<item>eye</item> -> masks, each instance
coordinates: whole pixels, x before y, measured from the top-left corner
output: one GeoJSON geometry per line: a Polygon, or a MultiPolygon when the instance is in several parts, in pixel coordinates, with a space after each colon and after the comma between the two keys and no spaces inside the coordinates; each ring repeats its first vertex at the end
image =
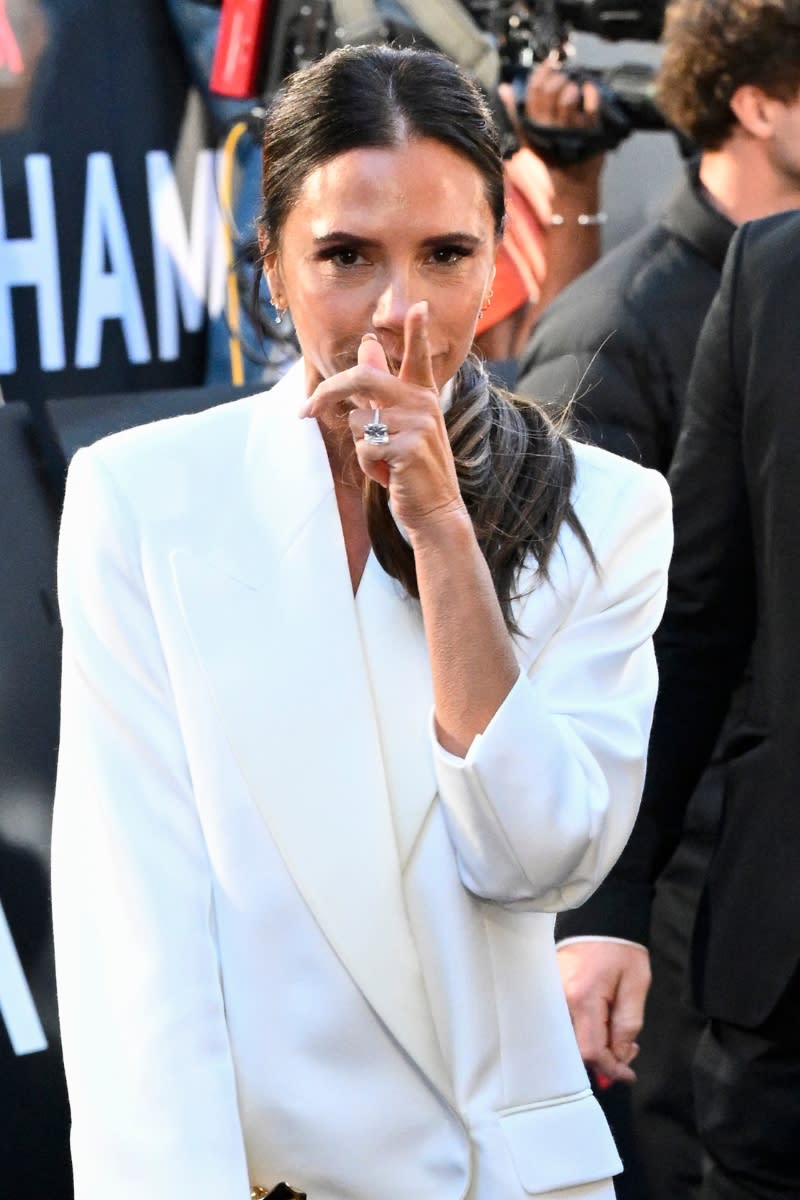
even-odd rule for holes
{"type": "Polygon", "coordinates": [[[465,258],[471,256],[474,252],[473,247],[459,243],[447,243],[435,248],[432,252],[431,256],[434,262],[441,265],[453,265],[465,258]]]}
{"type": "Polygon", "coordinates": [[[361,252],[356,247],[345,245],[335,245],[323,248],[318,257],[322,260],[344,268],[348,268],[362,265],[365,261],[361,252]]]}

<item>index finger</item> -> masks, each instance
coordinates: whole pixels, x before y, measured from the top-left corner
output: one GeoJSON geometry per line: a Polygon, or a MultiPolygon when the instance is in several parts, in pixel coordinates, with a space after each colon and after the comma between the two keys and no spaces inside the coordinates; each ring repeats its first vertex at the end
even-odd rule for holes
{"type": "Polygon", "coordinates": [[[404,328],[404,353],[398,376],[401,381],[413,384],[423,388],[438,391],[433,372],[428,335],[428,301],[419,301],[410,307],[405,315],[404,328]]]}

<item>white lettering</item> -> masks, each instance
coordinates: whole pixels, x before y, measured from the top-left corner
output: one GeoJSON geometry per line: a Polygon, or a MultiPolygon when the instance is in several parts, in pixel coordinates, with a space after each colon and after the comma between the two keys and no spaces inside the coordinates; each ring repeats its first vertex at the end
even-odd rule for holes
{"type": "Polygon", "coordinates": [[[39,1052],[47,1049],[48,1042],[36,1009],[3,908],[0,902],[0,1012],[6,1025],[14,1052],[18,1056],[39,1052]]]}
{"type": "Polygon", "coordinates": [[[60,277],[51,167],[48,156],[34,153],[25,159],[25,170],[29,198],[31,238],[8,238],[0,175],[0,373],[11,373],[17,369],[11,288],[23,286],[35,286],[39,331],[39,350],[42,369],[52,371],[63,369],[66,361],[64,340],[60,277]]]}
{"type": "MultiPolygon", "coordinates": [[[[223,180],[223,173],[226,169],[223,150],[215,153],[215,163],[216,185],[214,193],[215,215],[215,235],[213,241],[212,261],[209,275],[208,298],[208,313],[212,320],[218,319],[225,312],[228,275],[229,238],[226,234],[225,221],[218,199],[226,195],[223,180]]],[[[228,220],[233,221],[233,214],[229,214],[228,220]]],[[[235,204],[232,199],[229,204],[235,204]]]]}
{"type": "Polygon", "coordinates": [[[110,154],[97,152],[88,156],[79,303],[75,359],[77,367],[92,368],[100,364],[103,324],[110,319],[120,319],[130,362],[141,363],[150,360],[150,350],[144,315],[125,221],[120,202],[110,154]],[[107,254],[110,270],[105,270],[107,254]]]}
{"type": "Polygon", "coordinates": [[[179,305],[184,327],[189,331],[201,330],[205,317],[205,299],[214,262],[215,250],[220,240],[220,219],[216,198],[214,153],[207,150],[199,153],[196,160],[192,201],[190,230],[188,234],[172,164],[165,151],[153,151],[147,154],[146,163],[154,255],[159,358],[166,361],[177,359],[179,352],[179,305]]]}

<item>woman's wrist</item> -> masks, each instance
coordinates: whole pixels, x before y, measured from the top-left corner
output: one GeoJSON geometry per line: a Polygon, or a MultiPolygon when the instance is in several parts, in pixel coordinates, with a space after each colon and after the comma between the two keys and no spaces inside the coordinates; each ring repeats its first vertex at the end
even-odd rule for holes
{"type": "Polygon", "coordinates": [[[462,499],[438,508],[434,509],[413,523],[413,527],[407,527],[408,537],[415,555],[427,549],[445,549],[463,548],[467,543],[476,541],[472,522],[462,499]]]}

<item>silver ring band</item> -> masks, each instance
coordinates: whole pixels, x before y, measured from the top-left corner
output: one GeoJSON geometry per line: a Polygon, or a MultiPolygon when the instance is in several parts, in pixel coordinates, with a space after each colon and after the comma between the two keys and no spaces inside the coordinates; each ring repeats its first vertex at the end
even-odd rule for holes
{"type": "Polygon", "coordinates": [[[389,442],[389,432],[388,427],[381,419],[381,411],[379,407],[372,410],[372,420],[364,426],[363,435],[365,442],[371,445],[383,445],[389,442]]]}

